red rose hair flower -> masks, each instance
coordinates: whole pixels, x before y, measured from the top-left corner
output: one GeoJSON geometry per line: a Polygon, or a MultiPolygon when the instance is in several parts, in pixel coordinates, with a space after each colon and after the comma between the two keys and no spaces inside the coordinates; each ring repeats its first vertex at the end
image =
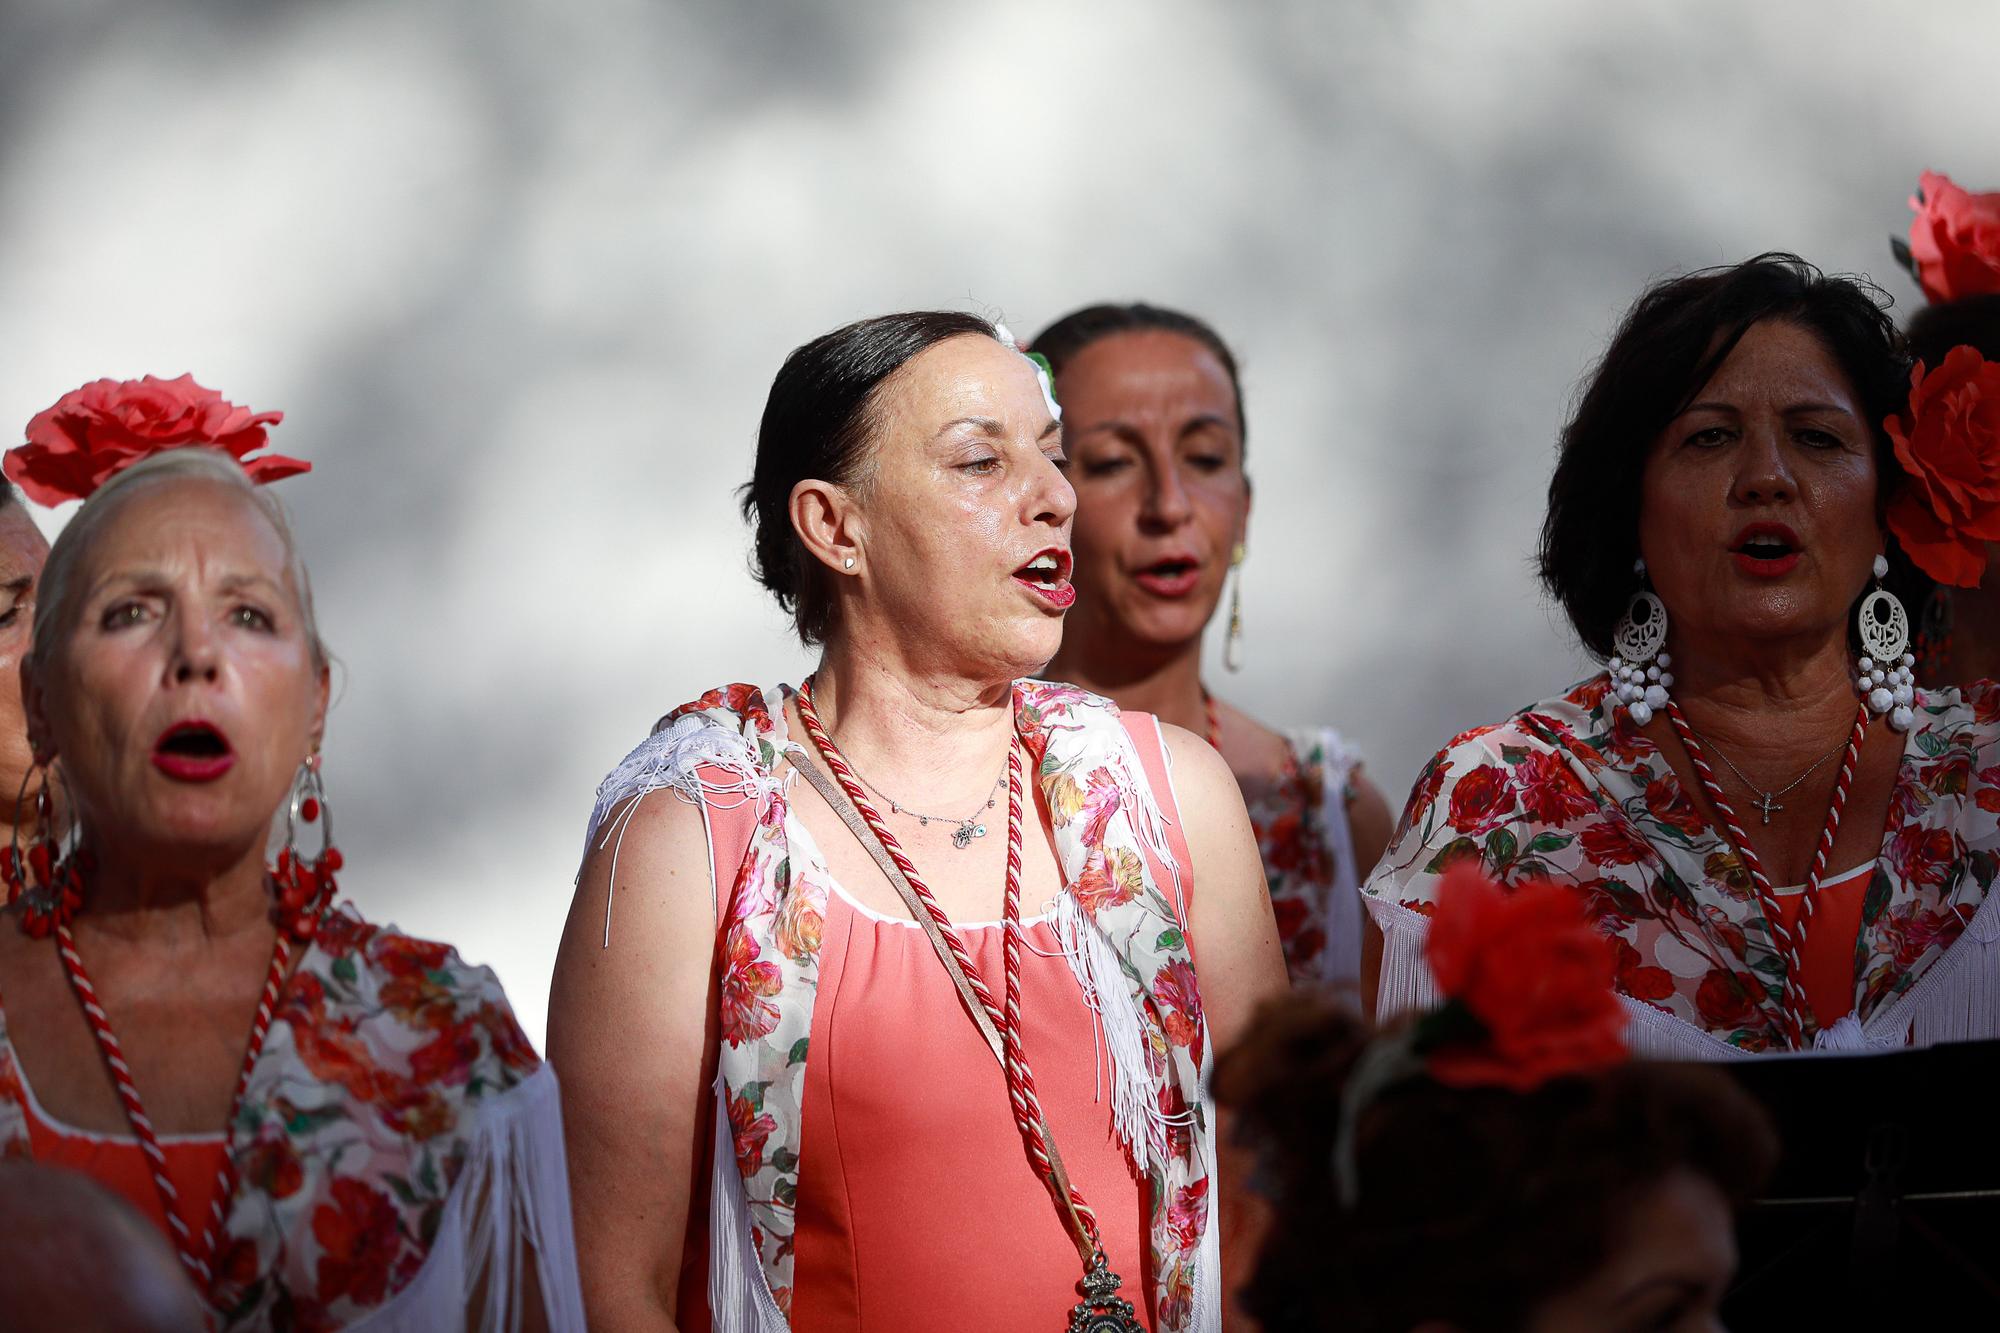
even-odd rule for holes
{"type": "Polygon", "coordinates": [[[1931,302],[1945,302],[1983,294],[2000,293],[2000,193],[1971,194],[1940,173],[1924,172],[1920,178],[1918,193],[1908,201],[1916,214],[1911,225],[1905,261],[1931,302]]]}
{"type": "Polygon", "coordinates": [[[262,484],[310,471],[310,463],[276,454],[247,457],[267,444],[267,427],[283,420],[280,412],[252,413],[184,375],[176,379],[98,380],[71,391],[27,424],[26,443],[6,452],[3,471],[34,502],[50,506],[70,499],[86,499],[115,473],[147,456],[177,447],[204,446],[222,449],[236,458],[253,481],[262,484]]]}
{"type": "Polygon", "coordinates": [[[1626,1015],[1613,989],[1617,960],[1610,941],[1587,922],[1583,897],[1565,886],[1539,879],[1505,891],[1475,866],[1464,864],[1443,876],[1428,934],[1427,958],[1446,1005],[1418,1022],[1417,1045],[1432,1080],[1453,1087],[1497,1086],[1524,1093],[1556,1077],[1600,1070],[1626,1060],[1626,1015]]]}
{"type": "Polygon", "coordinates": [[[1884,422],[1897,458],[1911,480],[1887,510],[1886,523],[1914,563],[1938,582],[1959,587],[1976,587],[1986,569],[1986,542],[2000,540],[2000,364],[1987,362],[1974,347],[1954,347],[1936,368],[1927,372],[1921,361],[1914,367],[1907,416],[1893,415],[1884,422]]]}

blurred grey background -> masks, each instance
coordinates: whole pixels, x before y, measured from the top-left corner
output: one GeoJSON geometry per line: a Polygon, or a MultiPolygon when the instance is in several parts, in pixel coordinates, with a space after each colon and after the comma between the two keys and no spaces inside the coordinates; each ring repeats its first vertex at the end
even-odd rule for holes
{"type": "Polygon", "coordinates": [[[283,487],[315,576],[323,626],[345,664],[326,768],[350,869],[342,879],[366,912],[496,965],[535,1039],[594,784],[663,710],[722,680],[796,680],[808,663],[750,579],[730,489],[745,478],[768,379],[793,345],[859,315],[936,304],[999,314],[1024,336],[1081,302],[1142,297],[1200,312],[1233,340],[1245,364],[1256,502],[1245,581],[1246,667],[1217,687],[1272,723],[1335,722],[1360,742],[1394,803],[1437,745],[1583,675],[1583,660],[1537,591],[1528,566],[1556,432],[1578,378],[1648,278],[1788,247],[1830,269],[1871,273],[1905,307],[1917,296],[1888,253],[1920,169],[1944,170],[1972,189],[2000,187],[1993,76],[2000,10],[1986,0],[1908,4],[1551,1],[1228,5],[1192,3],[529,3],[525,0],[0,0],[0,418],[8,432],[85,379],[188,372],[237,402],[287,413],[273,446],[317,466],[283,487]]]}

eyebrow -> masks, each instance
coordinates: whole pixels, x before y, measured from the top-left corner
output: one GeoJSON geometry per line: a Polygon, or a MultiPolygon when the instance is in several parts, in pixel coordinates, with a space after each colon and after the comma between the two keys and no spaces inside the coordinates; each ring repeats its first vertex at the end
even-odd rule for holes
{"type": "Polygon", "coordinates": [[[1051,418],[1041,431],[1038,440],[1046,439],[1052,434],[1059,433],[1061,429],[1061,423],[1059,419],[1051,418]]]}
{"type": "MultiPolygon", "coordinates": [[[[1786,413],[1815,412],[1828,412],[1851,416],[1857,415],[1851,408],[1829,402],[1813,400],[1789,405],[1782,410],[1786,413]]],[[[1740,410],[1733,404],[1704,400],[1691,404],[1683,410],[1683,415],[1697,411],[1735,412],[1740,410]]]]}
{"type": "Polygon", "coordinates": [[[994,419],[986,417],[969,417],[956,418],[945,423],[938,429],[933,439],[956,427],[962,425],[972,425],[991,435],[1000,435],[1004,433],[1000,423],[994,419]]]}
{"type": "Polygon", "coordinates": [[[17,598],[29,590],[33,585],[33,577],[25,575],[7,581],[0,585],[0,592],[13,595],[17,598]]]}

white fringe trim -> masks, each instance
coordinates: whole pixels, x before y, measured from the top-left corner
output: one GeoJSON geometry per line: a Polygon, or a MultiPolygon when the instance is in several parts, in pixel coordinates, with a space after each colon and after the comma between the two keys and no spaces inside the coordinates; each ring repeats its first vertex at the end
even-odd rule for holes
{"type": "Polygon", "coordinates": [[[583,1333],[586,1327],[579,1281],[562,1131],[559,1092],[553,1068],[545,1064],[518,1086],[478,1105],[478,1122],[468,1144],[466,1161],[446,1203],[432,1247],[417,1275],[400,1293],[349,1328],[374,1333],[434,1333],[438,1329],[471,1327],[499,1332],[521,1329],[525,1317],[522,1262],[531,1246],[546,1326],[554,1333],[583,1333]],[[483,1289],[484,1301],[473,1320],[472,1298],[483,1289]]]}
{"type": "Polygon", "coordinates": [[[1385,938],[1376,1002],[1376,1021],[1379,1025],[1406,1011],[1429,1009],[1442,1002],[1424,953],[1429,918],[1413,909],[1386,899],[1363,894],[1361,900],[1385,938]]]}
{"type": "Polygon", "coordinates": [[[727,1095],[719,1074],[715,1083],[716,1136],[711,1150],[710,1203],[710,1239],[708,1301],[713,1333],[789,1333],[789,1324],[772,1294],[751,1230],[752,1226],[729,1125],[727,1095]]]}
{"type": "Polygon", "coordinates": [[[1156,1086],[1148,1068],[1146,1027],[1117,952],[1068,889],[1058,894],[1051,913],[1051,926],[1081,991],[1085,1006],[1095,1014],[1111,1061],[1113,1079],[1112,1102],[1115,1129],[1142,1175],[1167,1156],[1168,1119],[1160,1109],[1156,1086]]]}
{"type": "Polygon", "coordinates": [[[1201,1150],[1209,1184],[1205,1230],[1198,1250],[1194,1292],[1195,1314],[1193,1333],[1221,1333],[1226,1289],[1221,1265],[1220,1244],[1220,1198],[1222,1186],[1216,1125],[1216,1108],[1211,1094],[1209,1073],[1213,1071],[1213,1049],[1204,1026],[1203,1039],[1203,1082],[1201,1098],[1203,1121],[1210,1131],[1201,1137],[1201,1150]]]}

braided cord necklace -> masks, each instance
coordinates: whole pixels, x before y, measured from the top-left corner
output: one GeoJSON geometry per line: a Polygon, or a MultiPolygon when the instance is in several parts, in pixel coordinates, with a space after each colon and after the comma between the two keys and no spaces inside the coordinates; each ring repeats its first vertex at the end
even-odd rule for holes
{"type": "MultiPolygon", "coordinates": [[[[1111,1291],[1116,1289],[1116,1277],[1108,1273],[1100,1229],[1094,1211],[1064,1173],[1059,1178],[1031,1068],[1023,1048],[1021,1012],[1021,958],[1023,943],[1020,904],[1022,861],[1023,781],[1019,743],[1010,742],[1007,772],[1008,791],[1007,862],[1003,916],[1003,1003],[997,1003],[962,938],[870,800],[857,777],[826,730],[813,703],[813,680],[806,680],[795,695],[802,724],[849,800],[899,870],[939,932],[986,1014],[1002,1037],[1009,1102],[1033,1168],[1064,1208],[1068,1225],[1085,1266],[1085,1290],[1095,1292],[1109,1277],[1111,1291]]],[[[1107,1328],[1120,1329],[1137,1325],[1106,1323],[1107,1328]]]]}
{"type": "Polygon", "coordinates": [[[1856,721],[1843,748],[1844,753],[1827,816],[1802,892],[1798,921],[1791,928],[1785,925],[1775,890],[1752,845],[1748,832],[1720,787],[1699,737],[1670,696],[1666,706],[1667,715],[1687,754],[1712,805],[1722,817],[1729,840],[1752,881],[1783,967],[1782,1021],[1789,1046],[1803,1049],[1809,1008],[1803,981],[1803,945],[1814,911],[1820,883],[1829,860],[1848,798],[1870,715],[1864,702],[1858,709],[1856,721]]]}

